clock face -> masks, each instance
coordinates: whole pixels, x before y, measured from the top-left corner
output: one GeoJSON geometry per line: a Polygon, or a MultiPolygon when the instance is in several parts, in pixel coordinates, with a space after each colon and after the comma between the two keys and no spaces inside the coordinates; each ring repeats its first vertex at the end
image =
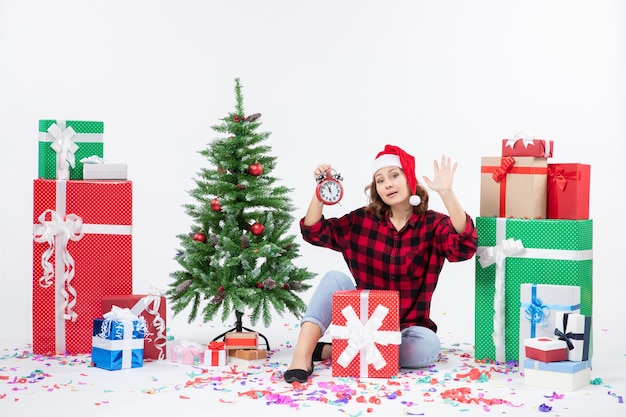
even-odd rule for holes
{"type": "Polygon", "coordinates": [[[343,188],[341,184],[336,180],[328,178],[318,183],[317,191],[318,197],[322,203],[329,205],[335,204],[339,202],[343,195],[343,188]]]}

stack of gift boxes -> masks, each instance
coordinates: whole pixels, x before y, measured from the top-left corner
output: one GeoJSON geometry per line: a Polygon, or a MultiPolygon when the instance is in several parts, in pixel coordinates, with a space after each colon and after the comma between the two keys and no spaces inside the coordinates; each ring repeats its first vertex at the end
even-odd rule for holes
{"type": "Polygon", "coordinates": [[[68,120],[40,120],[38,132],[38,178],[34,180],[33,199],[33,285],[32,321],[33,352],[37,354],[91,354],[95,366],[113,370],[141,366],[144,358],[164,359],[165,323],[165,298],[161,295],[132,295],[132,182],[127,180],[125,164],[104,164],[104,123],[100,121],[68,120]],[[115,314],[114,307],[123,309],[125,314],[115,314]]]}
{"type": "Polygon", "coordinates": [[[229,357],[246,360],[251,360],[266,359],[268,352],[264,349],[259,349],[258,339],[260,335],[256,332],[250,331],[232,331],[226,333],[222,341],[216,340],[211,341],[208,345],[201,344],[195,341],[189,340],[179,340],[172,343],[170,349],[170,355],[171,361],[184,364],[199,366],[203,365],[210,366],[222,366],[227,364],[229,357]]]}
{"type": "Polygon", "coordinates": [[[552,163],[554,141],[527,135],[517,135],[512,139],[502,139],[501,156],[481,158],[480,216],[476,218],[479,241],[475,269],[475,356],[477,361],[518,362],[527,385],[572,390],[589,383],[590,368],[592,297],[592,222],[589,218],[590,166],[582,163],[552,163]]]}

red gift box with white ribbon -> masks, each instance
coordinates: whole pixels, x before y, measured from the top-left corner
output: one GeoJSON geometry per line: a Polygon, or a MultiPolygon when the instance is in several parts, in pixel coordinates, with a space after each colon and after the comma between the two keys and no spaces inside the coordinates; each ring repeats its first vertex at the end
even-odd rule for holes
{"type": "Polygon", "coordinates": [[[553,157],[553,141],[540,138],[522,137],[517,135],[512,139],[502,139],[502,157],[511,156],[526,156],[548,158],[553,157]]]}
{"type": "Polygon", "coordinates": [[[332,321],[330,332],[332,339],[332,377],[341,377],[389,378],[397,375],[399,368],[399,346],[401,342],[401,335],[399,325],[399,299],[397,291],[375,290],[346,290],[334,292],[332,300],[332,321]]]}
{"type": "Polygon", "coordinates": [[[102,316],[101,299],[107,295],[132,293],[132,183],[128,181],[86,181],[34,179],[32,328],[33,340],[33,352],[37,354],[91,353],[93,319],[102,316]]]}
{"type": "Polygon", "coordinates": [[[138,317],[142,317],[146,323],[146,332],[144,340],[144,359],[162,360],[167,358],[166,317],[166,298],[157,291],[153,293],[145,294],[119,295],[114,295],[103,297],[102,302],[102,314],[112,310],[113,305],[123,308],[127,308],[138,317]]]}

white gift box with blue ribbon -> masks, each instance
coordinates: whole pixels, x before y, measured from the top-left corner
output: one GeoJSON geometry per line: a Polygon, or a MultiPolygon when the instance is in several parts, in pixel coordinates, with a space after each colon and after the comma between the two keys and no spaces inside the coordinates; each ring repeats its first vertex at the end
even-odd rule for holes
{"type": "Polygon", "coordinates": [[[144,338],[146,333],[146,320],[133,315],[128,308],[122,309],[113,305],[112,311],[104,315],[104,318],[98,318],[94,319],[92,343],[92,366],[109,370],[116,370],[143,367],[144,338]]]}
{"type": "Polygon", "coordinates": [[[580,313],[581,295],[580,286],[537,284],[521,284],[520,289],[520,331],[519,362],[520,372],[523,368],[526,358],[524,340],[539,337],[556,338],[554,334],[556,326],[557,312],[580,313]]]}

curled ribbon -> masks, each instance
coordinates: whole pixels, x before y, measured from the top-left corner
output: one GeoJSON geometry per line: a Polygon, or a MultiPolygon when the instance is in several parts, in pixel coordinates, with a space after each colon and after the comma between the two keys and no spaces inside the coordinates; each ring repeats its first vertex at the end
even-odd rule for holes
{"type": "Polygon", "coordinates": [[[525,308],[525,318],[533,324],[539,324],[545,327],[548,325],[546,319],[550,314],[549,307],[543,304],[542,300],[533,295],[532,299],[529,306],[525,308]]]}
{"type": "Polygon", "coordinates": [[[41,263],[43,268],[44,274],[39,280],[40,285],[45,288],[50,286],[55,276],[55,272],[50,259],[55,252],[55,248],[59,248],[62,260],[62,264],[56,260],[57,279],[62,279],[64,284],[62,288],[64,319],[69,320],[76,321],[77,315],[72,309],[76,303],[76,291],[71,284],[74,274],[74,260],[67,248],[67,245],[70,240],[77,241],[81,239],[84,234],[82,230],[82,219],[78,216],[74,214],[68,214],[63,217],[53,210],[47,209],[38,217],[39,224],[35,229],[33,235],[34,242],[44,243],[48,243],[48,247],[42,255],[41,263]],[[50,214],[51,221],[46,220],[48,214],[50,214]]]}
{"type": "MultiPolygon", "coordinates": [[[[159,310],[160,310],[161,297],[163,296],[163,291],[159,290],[152,285],[149,291],[149,295],[141,298],[131,310],[135,314],[139,316],[143,310],[154,317],[152,324],[157,333],[153,343],[155,347],[159,350],[158,359],[165,359],[165,349],[167,341],[165,334],[166,329],[165,320],[160,314],[159,310]]],[[[152,342],[152,334],[149,332],[146,333],[146,341],[152,342]]]]}
{"type": "Polygon", "coordinates": [[[500,182],[510,171],[515,163],[515,159],[512,157],[501,157],[501,163],[500,167],[495,168],[492,174],[492,177],[495,182],[500,182]]]}
{"type": "Polygon", "coordinates": [[[75,153],[79,147],[72,139],[76,134],[76,133],[72,127],[65,127],[65,122],[60,122],[54,124],[49,127],[48,132],[54,137],[54,141],[50,145],[57,155],[57,179],[68,179],[69,174],[68,165],[74,168],[75,166],[75,153]],[[59,126],[60,123],[63,126],[59,126]]]}
{"type": "Polygon", "coordinates": [[[496,267],[495,275],[494,314],[494,331],[492,335],[495,347],[496,361],[501,362],[506,362],[505,343],[505,258],[520,254],[525,250],[521,241],[512,238],[500,241],[495,247],[480,247],[476,253],[480,264],[484,268],[489,266],[495,263],[496,267]]]}
{"type": "Polygon", "coordinates": [[[400,344],[401,340],[401,336],[400,332],[394,331],[384,331],[378,330],[382,324],[383,319],[388,313],[389,309],[379,304],[365,324],[362,323],[351,305],[344,308],[342,313],[346,319],[346,326],[333,326],[331,333],[334,338],[344,339],[348,339],[348,344],[337,360],[338,364],[346,368],[357,354],[361,352],[361,361],[365,360],[365,363],[373,365],[377,371],[386,365],[386,361],[376,345],[376,343],[383,345],[394,344],[400,344]]]}

